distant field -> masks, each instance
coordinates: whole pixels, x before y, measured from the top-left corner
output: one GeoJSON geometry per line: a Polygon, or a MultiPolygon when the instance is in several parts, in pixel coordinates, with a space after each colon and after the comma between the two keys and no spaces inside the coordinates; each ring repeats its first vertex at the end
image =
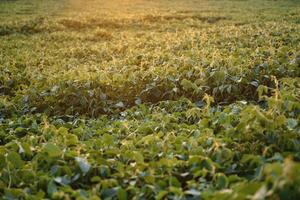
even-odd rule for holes
{"type": "Polygon", "coordinates": [[[295,0],[48,0],[0,0],[0,199],[193,199],[239,200],[284,199],[295,200],[300,198],[300,16],[300,1],[295,0]]]}

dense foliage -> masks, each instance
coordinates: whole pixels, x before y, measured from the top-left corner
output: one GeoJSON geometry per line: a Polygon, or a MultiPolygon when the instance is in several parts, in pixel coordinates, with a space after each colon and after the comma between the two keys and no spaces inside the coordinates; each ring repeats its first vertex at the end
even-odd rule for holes
{"type": "Polygon", "coordinates": [[[300,198],[300,10],[300,2],[296,0],[187,0],[183,1],[151,0],[19,0],[13,1],[0,1],[0,199],[79,199],[197,199],[236,200],[251,199],[255,200],[272,199],[296,200],[300,198]]]}

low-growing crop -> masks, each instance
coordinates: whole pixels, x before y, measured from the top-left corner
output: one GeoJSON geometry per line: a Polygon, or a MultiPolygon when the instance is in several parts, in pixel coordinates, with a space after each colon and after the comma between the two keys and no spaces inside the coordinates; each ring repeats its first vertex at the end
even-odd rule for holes
{"type": "Polygon", "coordinates": [[[300,8],[300,2],[293,0],[223,0],[219,1],[201,0],[150,0],[108,0],[20,0],[12,1],[0,1],[0,199],[10,200],[15,199],[95,199],[154,199],[255,200],[270,199],[295,200],[300,198],[300,8]]]}

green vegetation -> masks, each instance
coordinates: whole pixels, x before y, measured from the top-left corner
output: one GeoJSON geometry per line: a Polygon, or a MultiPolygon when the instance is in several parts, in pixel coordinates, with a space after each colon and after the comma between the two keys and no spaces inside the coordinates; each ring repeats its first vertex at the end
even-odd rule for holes
{"type": "Polygon", "coordinates": [[[290,0],[99,0],[1,0],[0,5],[0,199],[95,199],[177,199],[256,200],[271,199],[295,200],[300,198],[300,14],[300,0],[290,0]]]}

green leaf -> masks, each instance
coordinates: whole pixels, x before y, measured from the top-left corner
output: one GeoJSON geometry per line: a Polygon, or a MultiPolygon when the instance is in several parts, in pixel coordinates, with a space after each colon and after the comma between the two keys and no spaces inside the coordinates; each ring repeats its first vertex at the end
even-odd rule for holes
{"type": "Polygon", "coordinates": [[[196,84],[191,82],[192,81],[186,80],[188,79],[183,79],[181,82],[181,84],[183,88],[185,91],[192,90],[197,90],[198,88],[196,84]]]}
{"type": "Polygon", "coordinates": [[[292,118],[288,118],[287,121],[287,126],[289,130],[293,130],[298,124],[297,120],[296,120],[292,118]]]}
{"type": "Polygon", "coordinates": [[[266,199],[268,190],[267,191],[267,187],[265,185],[263,186],[253,195],[252,200],[262,200],[266,199]]]}
{"type": "Polygon", "coordinates": [[[249,83],[255,87],[258,87],[259,85],[260,84],[256,81],[253,81],[249,83]]]}
{"type": "Polygon", "coordinates": [[[91,166],[88,162],[86,158],[84,158],[76,157],[75,159],[81,170],[84,174],[88,172],[90,170],[91,166]]]}
{"type": "Polygon", "coordinates": [[[144,158],[142,154],[140,152],[136,151],[132,152],[133,159],[138,163],[143,163],[144,162],[144,158]]]}
{"type": "Polygon", "coordinates": [[[220,173],[216,175],[216,186],[218,189],[222,189],[228,187],[229,181],[227,177],[223,174],[220,173]]]}
{"type": "Polygon", "coordinates": [[[262,99],[263,98],[263,94],[266,94],[268,91],[268,87],[263,85],[259,85],[257,89],[259,99],[262,99]]]}
{"type": "Polygon", "coordinates": [[[47,143],[44,147],[44,152],[45,152],[52,158],[58,157],[62,155],[62,153],[61,149],[57,146],[51,143],[47,143]]]}
{"type": "Polygon", "coordinates": [[[164,198],[168,193],[168,191],[167,191],[161,190],[163,191],[160,191],[157,195],[155,199],[158,200],[160,200],[164,198]]]}
{"type": "Polygon", "coordinates": [[[47,188],[47,192],[51,197],[53,194],[53,193],[57,192],[57,187],[54,181],[52,180],[48,183],[47,188]]]}
{"type": "Polygon", "coordinates": [[[60,127],[58,130],[58,133],[62,135],[67,135],[68,133],[68,129],[64,127],[60,127]]]}
{"type": "Polygon", "coordinates": [[[19,154],[15,152],[10,152],[9,154],[8,152],[7,159],[15,168],[20,168],[24,165],[24,161],[21,158],[19,154]]]}
{"type": "Polygon", "coordinates": [[[191,189],[184,192],[184,193],[189,195],[196,196],[200,196],[201,195],[200,191],[198,191],[194,189],[191,189]]]}
{"type": "Polygon", "coordinates": [[[115,144],[114,143],[113,136],[108,134],[104,134],[102,137],[103,143],[108,146],[111,145],[115,144]]]}
{"type": "Polygon", "coordinates": [[[101,193],[101,197],[103,197],[105,199],[111,199],[117,195],[117,193],[116,188],[112,188],[108,189],[103,189],[101,193]]]}
{"type": "Polygon", "coordinates": [[[71,181],[70,182],[69,178],[65,177],[56,177],[54,180],[55,182],[60,184],[64,186],[67,185],[69,185],[71,181]]]}
{"type": "Polygon", "coordinates": [[[120,188],[119,188],[117,192],[117,194],[118,200],[127,200],[127,193],[124,189],[120,188]]]}
{"type": "Polygon", "coordinates": [[[0,172],[4,167],[5,169],[6,164],[6,160],[5,156],[0,154],[0,172]]]}
{"type": "Polygon", "coordinates": [[[73,146],[77,145],[78,141],[78,139],[77,135],[71,134],[67,134],[66,138],[67,136],[67,142],[66,142],[68,146],[73,146]]]}

